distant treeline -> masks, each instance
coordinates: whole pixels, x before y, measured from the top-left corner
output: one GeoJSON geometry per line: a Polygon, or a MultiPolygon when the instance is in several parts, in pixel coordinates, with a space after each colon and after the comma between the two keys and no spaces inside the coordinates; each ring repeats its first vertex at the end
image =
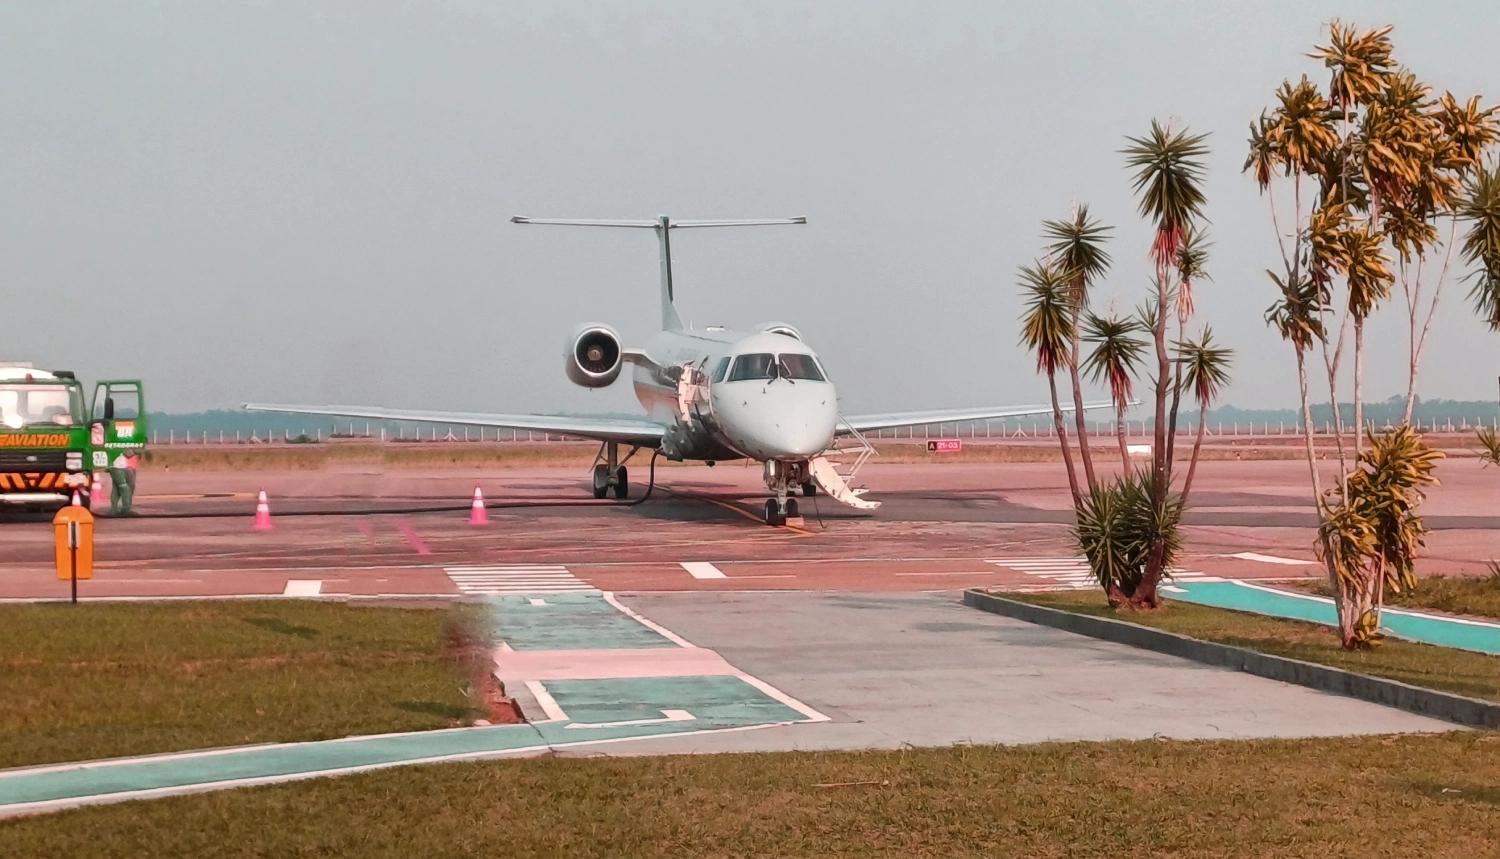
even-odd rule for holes
{"type": "MultiPolygon", "coordinates": [[[[1413,409],[1413,420],[1427,425],[1434,421],[1460,423],[1481,421],[1487,424],[1500,417],[1500,404],[1493,402],[1434,399],[1436,400],[1418,400],[1413,409]]],[[[1300,419],[1295,408],[1277,409],[1245,409],[1227,405],[1208,411],[1208,421],[1214,422],[1247,424],[1253,422],[1257,424],[1283,422],[1290,426],[1300,419]]],[[[1404,416],[1405,399],[1402,395],[1383,401],[1365,403],[1365,420],[1380,426],[1398,423],[1404,416]]],[[[1314,422],[1320,424],[1331,421],[1333,412],[1329,403],[1313,404],[1311,409],[1314,422]]],[[[1352,403],[1340,404],[1341,419],[1352,424],[1354,412],[1352,403]]],[[[1197,415],[1196,410],[1190,414],[1191,421],[1196,423],[1197,415]]]]}

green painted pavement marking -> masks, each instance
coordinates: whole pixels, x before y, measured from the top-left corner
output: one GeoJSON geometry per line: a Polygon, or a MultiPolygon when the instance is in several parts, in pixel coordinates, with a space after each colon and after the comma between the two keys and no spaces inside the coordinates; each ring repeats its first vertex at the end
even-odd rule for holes
{"type": "Polygon", "coordinates": [[[564,744],[640,738],[713,729],[738,728],[809,720],[737,676],[550,681],[546,684],[572,718],[563,722],[454,729],[301,743],[259,746],[85,764],[0,772],[0,808],[22,804],[317,774],[354,768],[421,762],[425,760],[504,753],[564,744]],[[603,728],[567,728],[574,720],[589,723],[661,718],[663,709],[688,710],[693,720],[603,728]]]}
{"type": "MultiPolygon", "coordinates": [[[[1271,590],[1234,581],[1176,583],[1175,598],[1194,603],[1333,626],[1337,626],[1337,611],[1331,599],[1271,590]]],[[[1382,613],[1382,629],[1392,636],[1417,642],[1496,655],[1500,655],[1500,625],[1387,608],[1382,613]]]]}
{"type": "Polygon", "coordinates": [[[548,594],[539,596],[546,605],[534,606],[526,595],[489,598],[494,636],[516,650],[630,649],[677,646],[674,642],[615,608],[601,594],[548,594]]]}
{"type": "MultiPolygon", "coordinates": [[[[736,676],[692,676],[688,677],[638,678],[599,680],[550,680],[543,684],[572,722],[591,723],[660,718],[665,709],[685,710],[692,714],[698,727],[734,727],[755,724],[801,721],[807,717],[767,695],[736,676]]],[[[577,735],[582,729],[572,728],[566,734],[577,735]]],[[[545,732],[551,725],[538,725],[545,732]]]]}

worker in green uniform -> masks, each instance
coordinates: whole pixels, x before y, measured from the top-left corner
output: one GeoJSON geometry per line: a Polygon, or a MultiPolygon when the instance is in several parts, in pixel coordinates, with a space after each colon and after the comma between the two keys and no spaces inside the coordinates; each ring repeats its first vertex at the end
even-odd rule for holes
{"type": "Polygon", "coordinates": [[[138,456],[133,452],[122,451],[111,461],[109,469],[111,480],[111,513],[115,515],[129,515],[132,511],[135,486],[135,474],[138,463],[138,456]]]}

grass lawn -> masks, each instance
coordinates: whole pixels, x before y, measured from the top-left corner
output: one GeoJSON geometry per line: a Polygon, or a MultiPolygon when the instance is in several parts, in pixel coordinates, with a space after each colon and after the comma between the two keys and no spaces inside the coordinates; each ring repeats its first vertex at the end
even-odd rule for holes
{"type": "Polygon", "coordinates": [[[1388,638],[1375,649],[1356,652],[1342,650],[1331,627],[1169,600],[1165,609],[1152,612],[1116,612],[1106,605],[1102,593],[1091,591],[1019,594],[996,591],[1001,596],[1044,606],[1126,621],[1212,641],[1483,699],[1500,701],[1500,657],[1388,638]]]}
{"type": "MultiPolygon", "coordinates": [[[[1476,577],[1434,575],[1421,577],[1417,588],[1403,593],[1386,595],[1387,605],[1418,610],[1425,610],[1481,617],[1500,618],[1500,574],[1476,577]]],[[[1332,591],[1325,581],[1313,581],[1306,584],[1308,592],[1331,597],[1332,591]]]]}
{"type": "Polygon", "coordinates": [[[1465,732],[1439,735],[1284,741],[1151,741],[836,753],[790,753],[654,758],[539,759],[411,767],[323,780],[83,809],[0,823],[7,857],[128,855],[245,857],[672,856],[805,856],[1226,857],[1493,856],[1500,820],[1500,734],[1465,732]]]}
{"type": "Polygon", "coordinates": [[[0,767],[273,741],[321,739],[354,734],[449,727],[471,717],[464,667],[443,657],[445,629],[453,610],[357,606],[307,601],[208,601],[150,604],[0,605],[0,767]]]}

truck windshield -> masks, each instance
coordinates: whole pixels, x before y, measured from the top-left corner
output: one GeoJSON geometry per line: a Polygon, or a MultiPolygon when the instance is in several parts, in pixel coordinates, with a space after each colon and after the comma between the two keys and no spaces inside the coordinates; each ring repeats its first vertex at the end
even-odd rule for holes
{"type": "Polygon", "coordinates": [[[0,385],[0,428],[17,429],[38,426],[73,426],[81,421],[81,398],[77,389],[66,385],[0,385]]]}

